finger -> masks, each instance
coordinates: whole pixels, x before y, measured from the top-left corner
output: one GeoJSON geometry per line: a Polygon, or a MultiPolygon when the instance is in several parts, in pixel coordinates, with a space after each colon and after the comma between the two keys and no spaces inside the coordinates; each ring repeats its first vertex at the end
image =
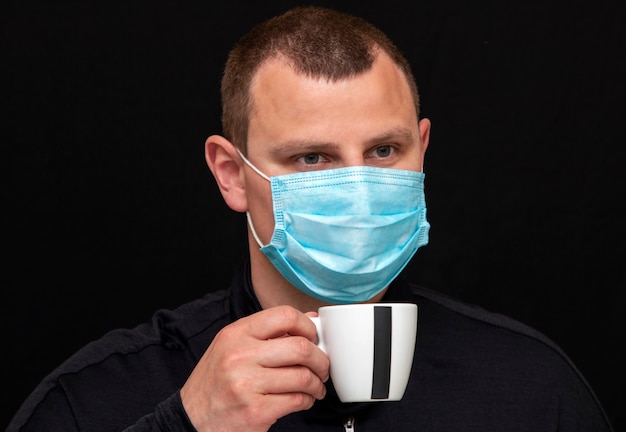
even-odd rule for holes
{"type": "Polygon", "coordinates": [[[242,319],[242,324],[247,325],[249,334],[254,337],[262,340],[267,339],[272,339],[287,335],[293,335],[302,336],[314,342],[317,338],[315,326],[309,318],[301,312],[294,308],[289,306],[278,306],[272,308],[266,309],[242,319]]]}
{"type": "Polygon", "coordinates": [[[329,376],[329,360],[326,354],[316,345],[306,338],[299,336],[288,336],[269,340],[264,342],[266,349],[260,351],[258,362],[261,366],[272,368],[277,368],[295,365],[299,365],[307,367],[323,382],[327,381],[329,376]]]}
{"type": "Polygon", "coordinates": [[[256,384],[258,394],[281,394],[302,393],[307,394],[316,399],[323,399],[326,393],[326,389],[324,384],[321,379],[308,368],[303,366],[288,366],[290,367],[271,368],[267,368],[262,376],[256,384]]]}

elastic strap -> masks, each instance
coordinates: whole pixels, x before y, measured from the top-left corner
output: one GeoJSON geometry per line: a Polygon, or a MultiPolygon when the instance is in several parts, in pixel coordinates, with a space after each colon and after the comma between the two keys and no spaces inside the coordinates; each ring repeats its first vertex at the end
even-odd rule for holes
{"type": "Polygon", "coordinates": [[[257,234],[253,225],[251,217],[249,213],[249,212],[246,211],[247,221],[250,228],[253,236],[260,248],[264,247],[264,246],[260,240],[260,239],[257,234]]]}
{"type": "Polygon", "coordinates": [[[242,160],[254,171],[263,178],[267,180],[268,181],[270,181],[270,178],[262,172],[255,166],[243,155],[239,149],[237,149],[237,151],[242,160]]]}

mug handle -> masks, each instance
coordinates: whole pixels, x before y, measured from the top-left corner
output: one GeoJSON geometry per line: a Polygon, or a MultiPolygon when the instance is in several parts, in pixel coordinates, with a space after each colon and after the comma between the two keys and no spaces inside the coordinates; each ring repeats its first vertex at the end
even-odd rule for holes
{"type": "Polygon", "coordinates": [[[317,345],[325,354],[328,354],[325,345],[323,335],[321,320],[319,316],[315,317],[308,317],[314,324],[316,327],[317,336],[318,340],[317,345]]]}

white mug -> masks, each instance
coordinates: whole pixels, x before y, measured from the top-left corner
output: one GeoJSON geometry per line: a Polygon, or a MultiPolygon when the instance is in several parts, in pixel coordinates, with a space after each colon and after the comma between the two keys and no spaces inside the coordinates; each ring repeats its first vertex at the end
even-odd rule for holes
{"type": "Polygon", "coordinates": [[[417,305],[410,303],[374,303],[366,304],[331,305],[319,308],[317,317],[311,317],[317,328],[318,346],[329,356],[331,379],[341,402],[396,401],[402,398],[407,386],[412,366],[417,334],[417,305]]]}

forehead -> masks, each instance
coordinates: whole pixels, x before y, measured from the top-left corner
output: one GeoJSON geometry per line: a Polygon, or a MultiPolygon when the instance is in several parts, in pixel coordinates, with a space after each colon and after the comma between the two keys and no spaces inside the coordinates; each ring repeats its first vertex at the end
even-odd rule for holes
{"type": "Polygon", "coordinates": [[[412,94],[405,75],[386,54],[380,53],[369,70],[351,77],[334,81],[323,78],[317,78],[296,73],[284,59],[270,59],[260,66],[252,81],[251,90],[252,106],[249,127],[249,145],[259,138],[266,145],[288,139],[299,139],[322,138],[341,141],[348,135],[365,138],[364,133],[380,134],[383,130],[417,128],[417,117],[412,94]]]}

